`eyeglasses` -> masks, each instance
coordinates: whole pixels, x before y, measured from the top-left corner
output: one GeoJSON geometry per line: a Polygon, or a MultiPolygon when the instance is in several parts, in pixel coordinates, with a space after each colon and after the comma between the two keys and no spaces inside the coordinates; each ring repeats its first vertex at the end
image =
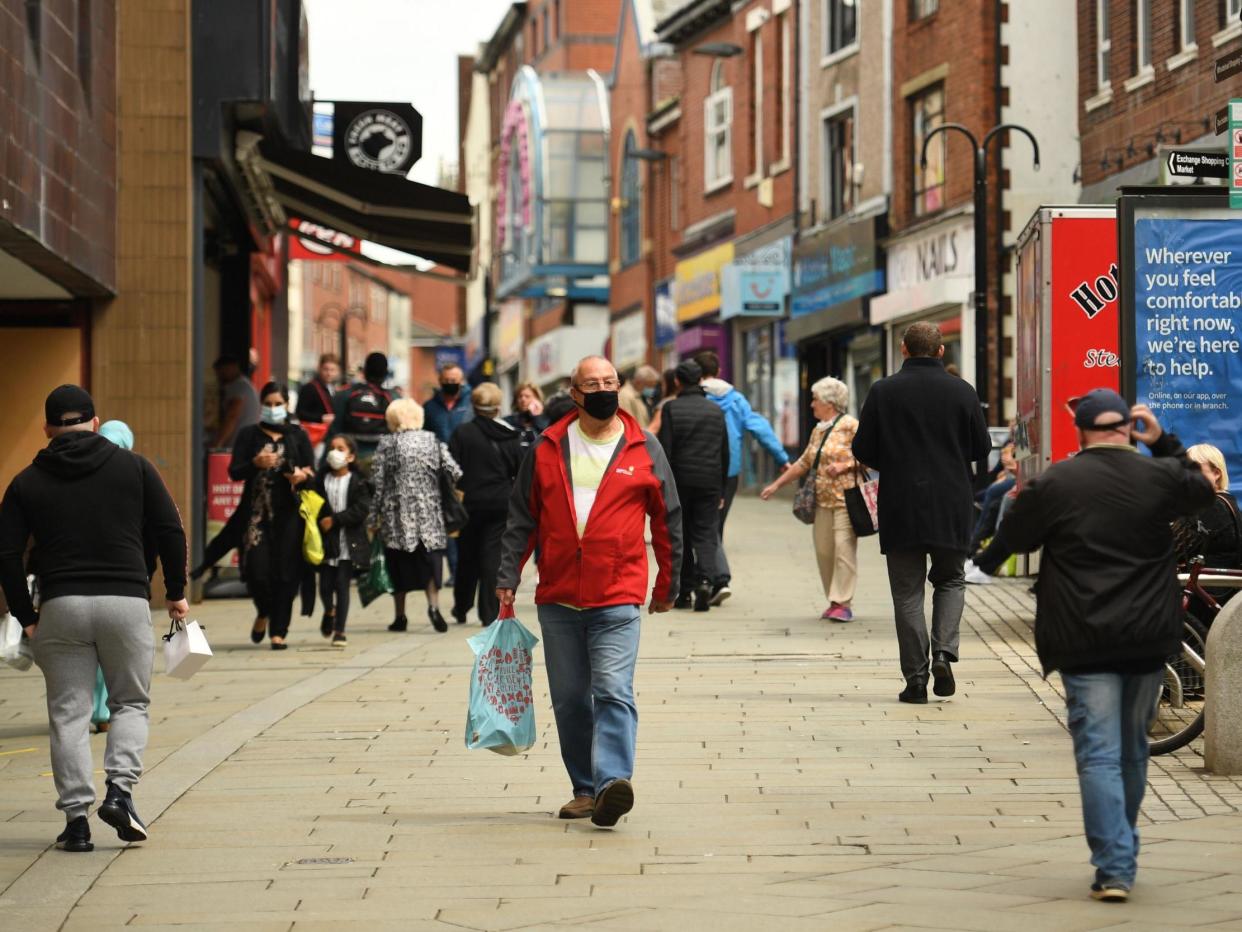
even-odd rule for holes
{"type": "Polygon", "coordinates": [[[581,382],[576,386],[582,393],[587,394],[603,390],[606,391],[615,391],[620,389],[620,380],[616,378],[611,379],[592,379],[581,382]]]}

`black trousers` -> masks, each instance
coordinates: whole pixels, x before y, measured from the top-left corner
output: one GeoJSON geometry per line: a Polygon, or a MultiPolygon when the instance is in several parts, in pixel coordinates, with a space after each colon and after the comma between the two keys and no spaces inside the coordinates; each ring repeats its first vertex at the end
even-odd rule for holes
{"type": "Polygon", "coordinates": [[[735,496],[738,489],[740,476],[729,477],[726,481],[723,496],[724,503],[723,508],[719,510],[719,533],[716,584],[725,585],[731,581],[731,571],[723,544],[723,537],[725,525],[735,496]]]}
{"type": "Polygon", "coordinates": [[[501,543],[507,519],[506,512],[486,512],[471,515],[457,540],[457,564],[454,581],[454,613],[461,616],[474,607],[476,589],[478,594],[478,617],[483,624],[489,624],[498,617],[499,604],[495,594],[501,554],[501,543]]]}
{"type": "Polygon", "coordinates": [[[294,605],[300,590],[300,579],[290,581],[278,580],[248,580],[248,587],[258,614],[269,619],[268,630],[269,636],[285,638],[289,631],[294,605]]]}
{"type": "Polygon", "coordinates": [[[347,560],[335,566],[323,564],[319,567],[319,590],[325,613],[334,612],[334,633],[344,634],[350,605],[350,592],[353,575],[353,564],[347,560]]]}
{"type": "Polygon", "coordinates": [[[681,594],[687,594],[700,585],[717,585],[720,579],[718,564],[721,490],[715,489],[678,488],[682,508],[684,549],[681,573],[681,594]]]}

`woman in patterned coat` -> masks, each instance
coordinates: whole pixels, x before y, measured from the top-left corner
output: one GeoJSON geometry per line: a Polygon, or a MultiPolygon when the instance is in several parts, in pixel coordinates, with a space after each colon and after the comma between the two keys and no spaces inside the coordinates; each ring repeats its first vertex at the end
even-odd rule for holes
{"type": "Polygon", "coordinates": [[[387,407],[386,418],[391,433],[382,437],[371,464],[374,490],[371,521],[383,538],[388,573],[394,588],[395,619],[389,627],[390,632],[407,630],[405,607],[407,592],[421,589],[427,593],[429,620],[438,632],[448,631],[438,605],[444,553],[448,540],[444,524],[439,475],[445,471],[454,484],[463,474],[446,447],[432,433],[423,430],[424,408],[411,399],[397,399],[387,407]]]}

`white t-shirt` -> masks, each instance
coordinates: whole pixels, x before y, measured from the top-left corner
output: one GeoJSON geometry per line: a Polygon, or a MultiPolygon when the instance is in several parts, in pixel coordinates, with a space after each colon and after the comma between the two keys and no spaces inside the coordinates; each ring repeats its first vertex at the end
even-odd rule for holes
{"type": "MultiPolygon", "coordinates": [[[[325,477],[325,490],[329,507],[334,514],[342,512],[348,507],[348,494],[352,473],[348,473],[340,477],[330,473],[325,477]]],[[[339,545],[338,550],[339,558],[326,560],[329,565],[336,566],[340,562],[350,562],[350,556],[344,527],[335,527],[328,533],[335,533],[338,537],[339,545]]]]}
{"type": "Polygon", "coordinates": [[[611,437],[601,440],[590,438],[583,433],[576,420],[568,431],[571,476],[573,484],[574,502],[579,536],[583,535],[596,498],[598,489],[615,450],[623,435],[624,429],[620,429],[611,437]]]}

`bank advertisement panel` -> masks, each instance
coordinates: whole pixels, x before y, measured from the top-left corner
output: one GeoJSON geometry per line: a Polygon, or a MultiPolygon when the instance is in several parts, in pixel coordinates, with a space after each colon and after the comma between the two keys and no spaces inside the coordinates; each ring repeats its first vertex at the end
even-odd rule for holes
{"type": "Polygon", "coordinates": [[[1134,302],[1133,328],[1136,401],[1148,404],[1166,428],[1176,433],[1186,445],[1203,442],[1218,446],[1225,455],[1234,491],[1242,478],[1242,339],[1239,335],[1239,322],[1242,318],[1242,221],[1161,216],[1134,220],[1133,276],[1134,302]]]}

